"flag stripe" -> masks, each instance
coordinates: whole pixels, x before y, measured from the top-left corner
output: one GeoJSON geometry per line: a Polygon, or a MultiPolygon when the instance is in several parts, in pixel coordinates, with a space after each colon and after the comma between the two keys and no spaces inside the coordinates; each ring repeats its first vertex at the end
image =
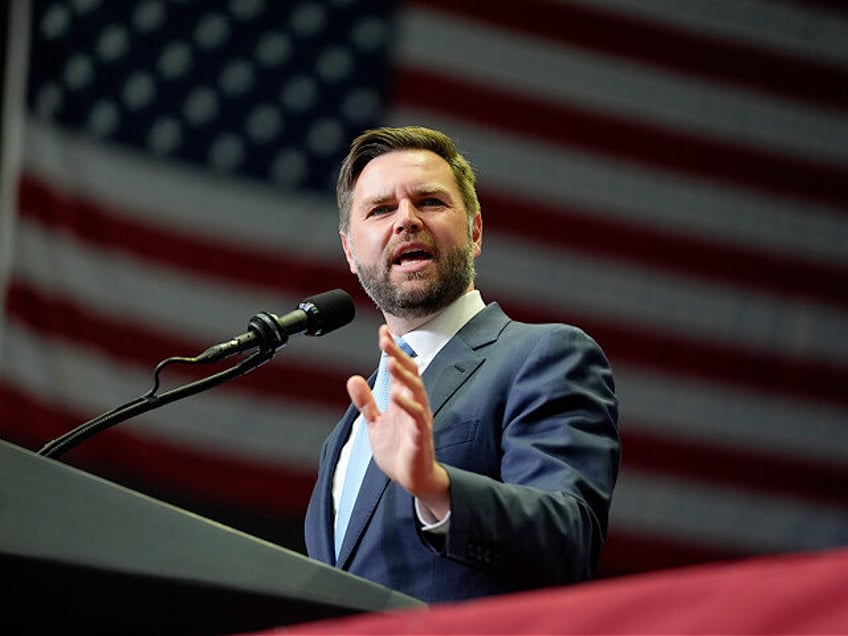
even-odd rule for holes
{"type": "MultiPolygon", "coordinates": [[[[773,49],[815,60],[822,58],[841,63],[848,60],[848,50],[845,46],[846,30],[839,14],[825,11],[829,3],[804,3],[797,9],[788,2],[780,2],[779,11],[775,11],[776,3],[765,0],[712,0],[708,3],[681,3],[674,0],[643,0],[637,3],[630,0],[609,0],[603,4],[605,9],[671,25],[684,32],[689,30],[709,34],[720,39],[741,40],[765,49],[773,49]],[[815,38],[808,37],[811,32],[817,33],[815,38]]],[[[568,0],[568,2],[592,6],[592,0],[568,0]]]]}
{"type": "Polygon", "coordinates": [[[768,455],[751,448],[742,449],[717,442],[712,444],[676,439],[670,436],[647,433],[630,418],[623,423],[622,444],[625,449],[624,467],[688,478],[735,488],[740,487],[786,497],[801,497],[848,508],[848,492],[844,487],[848,481],[848,464],[839,465],[820,460],[796,458],[789,455],[768,455]]]}
{"type": "Polygon", "coordinates": [[[736,41],[716,38],[689,30],[681,31],[670,26],[604,10],[598,7],[531,0],[518,4],[504,3],[493,5],[485,0],[417,0],[417,4],[448,13],[453,13],[474,22],[486,23],[507,31],[519,31],[531,36],[586,49],[604,55],[613,56],[715,81],[725,82],[775,95],[841,109],[848,107],[848,70],[841,66],[823,61],[812,61],[736,41]]]}
{"type": "Polygon", "coordinates": [[[848,513],[844,506],[829,505],[794,497],[774,496],[766,493],[687,479],[676,479],[667,475],[624,468],[617,489],[618,500],[610,521],[624,531],[640,531],[650,526],[658,536],[696,537],[705,545],[724,546],[739,544],[754,552],[784,551],[793,548],[808,550],[843,544],[848,537],[848,513]]]}
{"type": "Polygon", "coordinates": [[[301,257],[294,259],[282,258],[272,253],[251,249],[247,250],[222,241],[211,243],[186,233],[172,233],[163,228],[114,215],[95,202],[65,195],[28,175],[21,178],[19,206],[23,212],[45,222],[57,224],[78,237],[110,249],[119,249],[138,257],[162,262],[174,267],[191,270],[197,274],[242,283],[271,287],[277,283],[281,272],[286,272],[290,278],[288,284],[295,290],[308,295],[328,285],[328,281],[341,281],[343,273],[336,267],[315,259],[309,262],[301,257]]]}
{"type": "Polygon", "coordinates": [[[760,451],[778,457],[789,457],[830,465],[848,464],[845,450],[848,446],[848,437],[843,408],[801,400],[777,393],[748,391],[743,387],[735,387],[648,371],[643,368],[617,364],[615,368],[625,429],[697,443],[706,447],[729,447],[755,454],[760,451]],[[811,434],[811,420],[814,424],[815,434],[811,434]]]}
{"type": "Polygon", "coordinates": [[[661,537],[648,530],[627,530],[613,526],[601,555],[602,562],[600,570],[612,572],[618,575],[630,573],[638,573],[643,571],[644,555],[650,554],[651,561],[657,564],[657,569],[674,568],[710,562],[727,561],[741,559],[751,555],[750,550],[731,546],[707,546],[696,541],[686,541],[683,537],[665,535],[661,537]]]}
{"type": "MultiPolygon", "coordinates": [[[[650,329],[618,324],[593,317],[584,319],[577,318],[576,323],[584,325],[609,351],[614,352],[613,360],[629,361],[651,369],[660,369],[665,373],[678,374],[746,387],[750,389],[768,391],[814,400],[821,400],[843,406],[848,405],[848,398],[844,390],[848,374],[844,367],[813,361],[775,355],[771,353],[746,349],[744,343],[722,344],[703,342],[650,329]]],[[[524,306],[511,308],[520,320],[531,322],[545,322],[551,316],[524,306]]]]}
{"type": "MultiPolygon", "coordinates": [[[[315,479],[315,471],[261,463],[254,456],[242,461],[230,454],[199,453],[193,448],[182,449],[172,443],[162,442],[151,436],[115,429],[99,434],[62,456],[62,460],[101,473],[111,474],[113,479],[137,480],[141,476],[158,487],[176,494],[187,494],[198,500],[221,501],[257,512],[288,515],[304,510],[315,479]]],[[[40,448],[46,441],[56,438],[86,419],[81,413],[45,405],[25,392],[0,384],[0,416],[4,422],[26,422],[26,426],[8,429],[4,435],[6,439],[34,449],[40,448]]]]}
{"type": "Polygon", "coordinates": [[[816,261],[794,255],[718,243],[697,237],[683,235],[632,222],[611,220],[575,205],[554,205],[522,199],[505,193],[482,191],[485,220],[495,228],[537,243],[574,252],[583,252],[659,269],[672,269],[677,273],[741,287],[832,304],[839,307],[848,307],[848,267],[816,261]],[[563,227],[568,231],[550,232],[550,227],[563,227]],[[780,276],[773,275],[777,271],[782,271],[780,276]]]}

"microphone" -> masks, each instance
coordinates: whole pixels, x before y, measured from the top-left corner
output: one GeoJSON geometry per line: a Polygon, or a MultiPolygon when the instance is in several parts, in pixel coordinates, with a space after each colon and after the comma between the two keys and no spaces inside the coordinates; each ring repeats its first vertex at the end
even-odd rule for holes
{"type": "Polygon", "coordinates": [[[248,322],[248,331],[227,341],[211,347],[197,357],[196,362],[205,363],[217,361],[226,357],[258,347],[263,351],[276,351],[286,345],[289,336],[303,333],[309,336],[320,336],[352,322],[355,314],[355,306],[350,295],[341,289],[335,289],[308,298],[299,303],[298,308],[282,316],[278,316],[267,312],[260,312],[248,322]]]}

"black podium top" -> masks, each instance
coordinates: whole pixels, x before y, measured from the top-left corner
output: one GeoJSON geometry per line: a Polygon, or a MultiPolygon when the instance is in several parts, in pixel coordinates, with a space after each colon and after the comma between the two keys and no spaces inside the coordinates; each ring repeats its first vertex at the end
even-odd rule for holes
{"type": "Polygon", "coordinates": [[[212,634],[237,633],[362,612],[385,611],[424,606],[422,602],[312,560],[304,556],[19,447],[0,441],[0,599],[0,626],[41,633],[46,629],[81,629],[85,632],[212,634]]]}

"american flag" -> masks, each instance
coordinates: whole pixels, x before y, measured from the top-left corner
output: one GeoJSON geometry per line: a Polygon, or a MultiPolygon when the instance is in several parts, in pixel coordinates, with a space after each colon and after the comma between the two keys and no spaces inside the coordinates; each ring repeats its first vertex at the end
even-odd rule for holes
{"type": "MultiPolygon", "coordinates": [[[[242,331],[258,311],[287,312],[306,296],[340,287],[358,302],[354,323],[322,338],[294,338],[272,363],[235,381],[122,423],[68,452],[65,461],[301,550],[300,523],[313,482],[321,443],[346,406],[345,378],[375,368],[378,315],[346,267],[338,239],[333,187],[336,168],[352,137],[375,124],[422,124],[448,132],[477,168],[485,231],[477,283],[486,301],[498,301],[515,319],[575,323],[597,339],[611,359],[622,404],[623,464],[601,576],[761,554],[823,549],[848,544],[848,10],[839,2],[590,0],[273,1],[48,0],[10,3],[5,103],[3,211],[0,263],[4,291],[0,335],[0,437],[35,450],[75,426],[148,390],[155,365],[166,357],[193,355],[242,331]]],[[[170,384],[194,379],[191,369],[167,371],[170,384]]]]}

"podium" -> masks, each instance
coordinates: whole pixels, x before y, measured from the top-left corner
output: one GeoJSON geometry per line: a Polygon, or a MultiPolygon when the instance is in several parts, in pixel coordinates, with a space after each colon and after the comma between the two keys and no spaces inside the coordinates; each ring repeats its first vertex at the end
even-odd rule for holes
{"type": "Polygon", "coordinates": [[[312,560],[304,556],[19,447],[0,441],[0,633],[43,633],[49,629],[81,629],[84,633],[161,634],[218,634],[239,633],[363,612],[382,612],[424,606],[421,601],[312,560]]]}

